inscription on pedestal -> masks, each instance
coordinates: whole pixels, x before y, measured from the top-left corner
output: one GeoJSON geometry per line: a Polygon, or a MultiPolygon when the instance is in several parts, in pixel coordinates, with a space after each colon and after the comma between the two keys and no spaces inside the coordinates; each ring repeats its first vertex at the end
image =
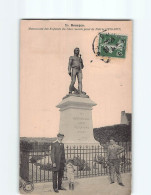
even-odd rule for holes
{"type": "Polygon", "coordinates": [[[92,115],[92,107],[96,105],[93,101],[88,98],[74,97],[69,97],[65,99],[56,107],[59,107],[60,109],[61,114],[60,115],[60,128],[61,132],[65,135],[64,140],[64,142],[69,143],[94,143],[95,141],[93,135],[92,115]]]}
{"type": "Polygon", "coordinates": [[[73,117],[73,121],[75,121],[73,123],[77,125],[74,125],[74,129],[76,129],[77,133],[85,133],[85,130],[89,130],[90,127],[88,126],[90,119],[86,113],[84,113],[80,112],[79,115],[80,116],[77,116],[73,117]]]}

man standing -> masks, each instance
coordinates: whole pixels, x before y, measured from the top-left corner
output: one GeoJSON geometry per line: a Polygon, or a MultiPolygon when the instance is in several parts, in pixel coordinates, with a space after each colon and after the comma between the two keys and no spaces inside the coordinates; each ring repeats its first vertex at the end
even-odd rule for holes
{"type": "Polygon", "coordinates": [[[75,48],[74,51],[74,56],[70,56],[69,60],[68,69],[68,73],[71,77],[71,83],[69,87],[69,94],[71,94],[73,90],[75,92],[73,93],[82,94],[87,94],[84,92],[82,92],[82,70],[84,66],[83,63],[81,56],[81,54],[79,58],[79,52],[80,52],[79,48],[75,48]],[[78,91],[74,86],[76,80],[76,76],[78,80],[78,91]]]}
{"type": "Polygon", "coordinates": [[[52,143],[51,153],[51,157],[53,168],[53,188],[56,193],[60,192],[57,190],[64,190],[66,189],[61,186],[62,184],[62,180],[64,172],[65,162],[65,158],[64,143],[63,145],[62,141],[64,137],[64,135],[59,133],[57,136],[57,140],[56,141],[52,143]]]}
{"type": "Polygon", "coordinates": [[[110,143],[108,147],[107,154],[107,159],[109,166],[109,171],[111,183],[112,185],[114,182],[114,176],[115,172],[116,172],[118,184],[122,186],[124,186],[122,182],[120,171],[119,168],[120,170],[120,163],[119,154],[121,154],[124,150],[124,148],[116,144],[114,140],[111,137],[110,142],[110,143]]]}

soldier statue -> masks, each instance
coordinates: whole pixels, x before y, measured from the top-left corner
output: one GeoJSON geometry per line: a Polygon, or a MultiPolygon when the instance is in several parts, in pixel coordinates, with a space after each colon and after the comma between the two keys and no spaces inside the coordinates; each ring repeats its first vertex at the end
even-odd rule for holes
{"type": "Polygon", "coordinates": [[[68,69],[68,73],[71,77],[71,82],[69,88],[69,94],[72,94],[73,91],[75,93],[73,94],[86,95],[86,93],[82,91],[82,69],[84,68],[83,61],[81,57],[81,54],[79,54],[80,52],[79,48],[75,48],[74,51],[74,56],[70,56],[69,60],[68,69]],[[74,85],[76,81],[76,76],[78,80],[78,91],[74,86],[74,85]]]}

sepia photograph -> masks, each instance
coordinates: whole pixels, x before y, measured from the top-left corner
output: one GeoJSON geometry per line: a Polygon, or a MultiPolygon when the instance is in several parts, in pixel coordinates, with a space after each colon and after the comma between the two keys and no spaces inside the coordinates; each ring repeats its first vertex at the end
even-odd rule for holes
{"type": "Polygon", "coordinates": [[[24,19],[20,21],[20,130],[19,171],[19,190],[20,194],[54,194],[59,193],[64,195],[68,194],[115,195],[131,195],[132,149],[132,34],[133,22],[130,20],[70,20],[28,20],[24,19]]]}

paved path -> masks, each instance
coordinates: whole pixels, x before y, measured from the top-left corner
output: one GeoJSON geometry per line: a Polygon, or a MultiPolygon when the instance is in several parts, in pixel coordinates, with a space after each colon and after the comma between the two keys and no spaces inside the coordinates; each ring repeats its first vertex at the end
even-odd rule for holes
{"type": "MultiPolygon", "coordinates": [[[[110,184],[108,176],[103,176],[87,178],[77,179],[75,181],[75,190],[73,191],[69,191],[68,184],[67,180],[63,182],[63,186],[68,190],[65,191],[59,191],[59,193],[55,193],[53,190],[52,186],[52,182],[42,183],[38,183],[34,184],[34,190],[31,194],[50,195],[58,194],[63,195],[106,195],[130,195],[131,193],[130,188],[131,190],[131,174],[127,173],[123,174],[122,175],[122,179],[125,186],[124,187],[120,186],[116,183],[112,184],[110,184]]],[[[21,194],[27,194],[21,188],[21,194]]]]}

